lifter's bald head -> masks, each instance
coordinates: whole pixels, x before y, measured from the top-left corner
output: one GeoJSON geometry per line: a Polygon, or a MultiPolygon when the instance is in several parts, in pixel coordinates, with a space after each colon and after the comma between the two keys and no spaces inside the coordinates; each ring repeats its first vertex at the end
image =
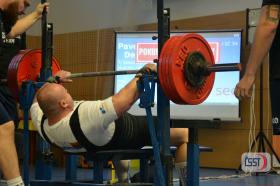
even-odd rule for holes
{"type": "Polygon", "coordinates": [[[62,112],[69,111],[73,110],[73,100],[72,98],[65,88],[61,85],[53,83],[47,83],[42,86],[42,87],[37,93],[37,100],[41,109],[47,117],[54,117],[62,112]]]}

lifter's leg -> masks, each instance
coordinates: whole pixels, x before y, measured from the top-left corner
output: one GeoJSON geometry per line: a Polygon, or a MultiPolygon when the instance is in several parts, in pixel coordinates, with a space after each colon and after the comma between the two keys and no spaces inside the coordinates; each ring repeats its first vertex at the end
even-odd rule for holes
{"type": "Polygon", "coordinates": [[[185,162],[187,159],[187,151],[188,133],[188,129],[184,128],[171,128],[170,131],[170,141],[171,145],[173,145],[177,147],[176,153],[175,156],[175,161],[176,163],[181,162],[185,162]]]}
{"type": "Polygon", "coordinates": [[[10,185],[23,185],[22,180],[20,176],[19,166],[18,161],[16,149],[14,139],[14,132],[15,128],[14,127],[14,123],[11,121],[0,125],[0,166],[5,178],[9,184],[10,185]]]}
{"type": "Polygon", "coordinates": [[[170,141],[171,145],[175,145],[177,148],[175,156],[175,167],[178,172],[179,177],[182,184],[184,186],[186,185],[185,181],[186,179],[187,173],[186,175],[187,166],[186,168],[187,156],[187,151],[188,133],[188,129],[184,128],[171,128],[170,131],[170,141]]]}
{"type": "Polygon", "coordinates": [[[121,160],[115,161],[115,160],[113,161],[116,172],[118,179],[119,182],[122,183],[126,183],[128,182],[128,178],[129,164],[129,160],[121,160]]]}

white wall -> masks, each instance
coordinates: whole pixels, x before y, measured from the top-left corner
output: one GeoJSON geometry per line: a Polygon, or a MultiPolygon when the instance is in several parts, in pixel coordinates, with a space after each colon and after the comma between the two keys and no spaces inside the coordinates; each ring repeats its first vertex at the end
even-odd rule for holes
{"type": "MultiPolygon", "coordinates": [[[[104,28],[119,27],[123,27],[123,30],[129,30],[133,29],[133,25],[155,22],[157,21],[156,14],[156,0],[48,0],[51,4],[50,11],[48,17],[48,21],[54,23],[55,34],[85,31],[104,28]]],[[[173,20],[186,18],[203,16],[243,10],[247,8],[257,8],[261,6],[262,0],[165,0],[165,7],[171,8],[171,19],[173,20]]],[[[41,35],[41,30],[40,23],[38,23],[28,31],[28,35],[41,35]]],[[[40,0],[34,0],[29,11],[33,10],[36,4],[40,2],[40,0]]]]}

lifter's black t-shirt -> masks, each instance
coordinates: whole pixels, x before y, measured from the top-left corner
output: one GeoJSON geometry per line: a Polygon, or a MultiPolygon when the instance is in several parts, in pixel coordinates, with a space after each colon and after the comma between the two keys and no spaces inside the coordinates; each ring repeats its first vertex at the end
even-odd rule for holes
{"type": "MultiPolygon", "coordinates": [[[[270,73],[270,80],[280,79],[280,24],[278,24],[278,29],[271,47],[269,53],[270,73]]],[[[280,5],[280,0],[263,0],[263,2],[262,6],[267,5],[280,5]]]]}
{"type": "Polygon", "coordinates": [[[7,75],[8,66],[13,57],[18,53],[21,48],[22,44],[21,43],[21,38],[20,36],[14,39],[9,39],[6,37],[7,33],[9,33],[11,29],[12,25],[8,25],[3,23],[2,18],[3,12],[0,8],[0,20],[1,26],[0,33],[2,33],[2,41],[0,41],[0,79],[5,79],[7,75]]]}

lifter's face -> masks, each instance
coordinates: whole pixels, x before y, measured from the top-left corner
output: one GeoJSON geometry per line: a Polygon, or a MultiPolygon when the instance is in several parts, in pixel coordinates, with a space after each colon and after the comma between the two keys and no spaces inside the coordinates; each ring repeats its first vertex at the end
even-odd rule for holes
{"type": "Polygon", "coordinates": [[[60,84],[61,88],[61,89],[65,103],[69,106],[69,108],[73,109],[74,105],[74,102],[72,96],[68,93],[67,89],[66,89],[62,86],[60,84]]]}
{"type": "Polygon", "coordinates": [[[65,109],[67,108],[69,109],[73,109],[74,105],[73,102],[74,104],[74,102],[71,96],[68,92],[66,88],[65,88],[61,85],[59,84],[49,83],[49,87],[50,86],[53,93],[53,96],[56,96],[58,100],[60,106],[65,109]]]}
{"type": "Polygon", "coordinates": [[[50,96],[46,101],[50,100],[54,100],[55,99],[56,101],[60,106],[61,107],[65,109],[66,108],[73,109],[74,105],[74,102],[71,96],[68,92],[62,85],[53,83],[45,83],[42,87],[37,93],[38,95],[41,94],[41,96],[50,96]],[[50,98],[51,97],[53,98],[50,98]]]}

